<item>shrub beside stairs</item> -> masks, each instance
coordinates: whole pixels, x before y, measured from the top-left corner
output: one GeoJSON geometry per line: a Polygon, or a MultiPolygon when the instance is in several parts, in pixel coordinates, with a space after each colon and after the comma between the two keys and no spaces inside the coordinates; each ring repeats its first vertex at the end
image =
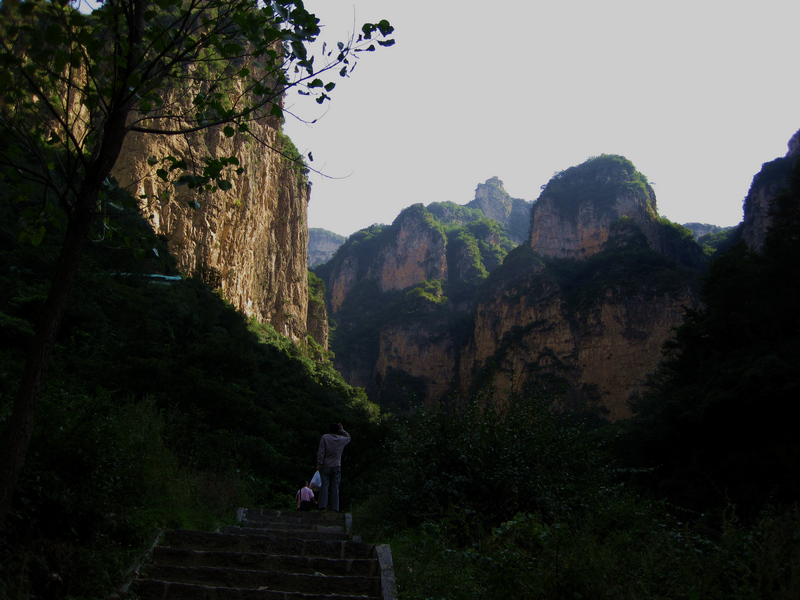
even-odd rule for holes
{"type": "Polygon", "coordinates": [[[146,600],[349,600],[356,598],[396,600],[396,589],[389,545],[373,545],[362,542],[350,533],[351,517],[345,514],[313,512],[289,512],[258,509],[239,509],[237,516],[238,526],[227,526],[215,533],[183,530],[167,530],[153,550],[153,561],[142,567],[141,576],[132,583],[133,596],[146,600]]]}

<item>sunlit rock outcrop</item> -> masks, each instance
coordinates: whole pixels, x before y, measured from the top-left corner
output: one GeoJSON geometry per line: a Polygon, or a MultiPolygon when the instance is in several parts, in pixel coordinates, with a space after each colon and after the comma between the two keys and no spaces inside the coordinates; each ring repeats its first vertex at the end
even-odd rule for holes
{"type": "Polygon", "coordinates": [[[256,140],[242,136],[227,138],[219,128],[197,134],[165,137],[129,135],[114,173],[120,184],[141,199],[141,211],[151,222],[157,234],[166,238],[181,270],[188,274],[203,274],[219,287],[224,297],[245,314],[272,324],[278,332],[294,339],[304,338],[307,327],[308,294],[307,281],[307,208],[309,188],[297,165],[286,159],[273,148],[282,148],[285,143],[276,122],[264,121],[250,124],[256,140]],[[151,156],[160,160],[171,155],[201,165],[205,157],[237,156],[243,170],[241,174],[230,173],[231,190],[201,193],[163,182],[148,161],[151,156]]]}
{"type": "Polygon", "coordinates": [[[403,406],[416,401],[430,403],[444,396],[456,398],[486,386],[496,389],[495,398],[531,383],[561,392],[562,398],[612,420],[629,416],[628,398],[660,360],[662,345],[683,318],[683,306],[694,303],[694,284],[705,260],[690,231],[658,218],[655,196],[646,179],[623,157],[601,156],[557,175],[533,204],[530,237],[513,251],[507,244],[509,216],[532,204],[511,200],[496,177],[477,187],[475,200],[462,207],[446,202],[414,207],[413,218],[404,214],[386,231],[376,228],[354,235],[320,273],[332,291],[328,303],[339,326],[335,348],[337,364],[351,383],[365,387],[373,398],[385,404],[403,406]]]}

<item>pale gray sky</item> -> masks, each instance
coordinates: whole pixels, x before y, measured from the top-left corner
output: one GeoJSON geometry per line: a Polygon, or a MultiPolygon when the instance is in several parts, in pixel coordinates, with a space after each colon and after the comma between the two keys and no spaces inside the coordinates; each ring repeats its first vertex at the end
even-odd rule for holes
{"type": "Polygon", "coordinates": [[[314,176],[308,223],[346,236],[373,223],[391,223],[403,207],[437,201],[470,202],[477,184],[497,175],[511,196],[533,201],[553,174],[601,153],[623,154],[654,184],[660,214],[679,223],[694,221],[730,226],[742,221],[742,201],[762,163],[784,155],[789,138],[800,128],[800,80],[797,76],[797,27],[800,22],[800,3],[795,0],[763,0],[737,3],[715,0],[575,0],[466,2],[453,0],[307,0],[304,5],[321,18],[327,43],[343,39],[355,24],[387,18],[395,27],[396,45],[365,56],[350,79],[339,79],[323,115],[317,103],[290,99],[287,107],[317,124],[307,126],[288,117],[286,130],[301,151],[314,153],[312,166],[339,180],[314,176]]]}

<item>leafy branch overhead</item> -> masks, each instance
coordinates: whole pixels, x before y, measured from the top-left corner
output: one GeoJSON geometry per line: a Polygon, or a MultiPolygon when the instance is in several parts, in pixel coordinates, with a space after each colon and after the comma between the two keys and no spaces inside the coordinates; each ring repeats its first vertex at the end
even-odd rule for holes
{"type": "MultiPolygon", "coordinates": [[[[0,148],[0,177],[11,181],[32,180],[52,190],[64,208],[71,208],[83,178],[91,171],[109,172],[127,132],[180,136],[220,125],[226,137],[251,133],[247,123],[264,118],[283,118],[282,98],[286,90],[292,87],[325,103],[336,84],[330,78],[348,76],[361,52],[392,45],[392,26],[386,21],[364,24],[359,35],[337,44],[338,53],[324,52],[318,62],[308,49],[320,33],[319,19],[306,10],[301,0],[273,0],[265,3],[252,0],[126,0],[105,2],[86,15],[64,0],[3,3],[0,36],[0,87],[3,91],[0,124],[9,136],[0,148]]],[[[185,165],[184,170],[208,171],[205,166],[185,165]]]]}
{"type": "MultiPolygon", "coordinates": [[[[94,225],[102,221],[115,186],[110,176],[128,134],[182,136],[216,127],[226,137],[254,135],[250,125],[257,121],[277,126],[282,118],[284,92],[293,87],[326,102],[335,86],[330,77],[349,75],[362,52],[391,44],[392,27],[386,21],[364,24],[359,35],[339,44],[336,56],[324,56],[319,66],[309,49],[320,33],[319,19],[305,9],[302,0],[101,0],[97,8],[85,14],[67,0],[16,0],[0,4],[0,201],[12,204],[25,241],[39,243],[54,223],[63,235],[62,249],[39,320],[0,449],[0,528],[7,512],[27,452],[38,401],[61,320],[74,287],[81,255],[94,225]]],[[[201,191],[227,190],[233,186],[225,175],[242,169],[236,156],[170,157],[148,161],[159,177],[201,191]]]]}

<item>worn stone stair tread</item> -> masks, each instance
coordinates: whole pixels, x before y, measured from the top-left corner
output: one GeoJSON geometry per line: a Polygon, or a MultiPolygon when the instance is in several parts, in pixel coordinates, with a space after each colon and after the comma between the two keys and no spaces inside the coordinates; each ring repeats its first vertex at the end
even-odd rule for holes
{"type": "Polygon", "coordinates": [[[344,532],[345,528],[343,524],[339,524],[325,521],[316,522],[300,521],[280,521],[276,520],[262,521],[251,521],[247,520],[239,523],[237,527],[257,529],[284,530],[289,529],[297,531],[327,531],[344,532]]]}
{"type": "Polygon", "coordinates": [[[352,518],[350,514],[285,512],[260,509],[238,509],[236,526],[227,526],[217,533],[177,529],[163,531],[159,543],[152,550],[152,562],[142,569],[142,576],[132,583],[134,595],[141,600],[354,600],[358,599],[395,600],[397,591],[389,546],[363,543],[358,536],[351,536],[352,518]]]}
{"type": "Polygon", "coordinates": [[[274,600],[351,600],[368,598],[379,599],[380,595],[373,596],[292,592],[266,589],[217,587],[195,584],[153,580],[142,580],[137,583],[136,592],[141,600],[274,600]]]}
{"type": "Polygon", "coordinates": [[[374,558],[357,558],[341,559],[318,557],[220,551],[190,550],[167,547],[155,547],[154,552],[155,564],[196,567],[206,566],[249,568],[268,570],[284,570],[288,572],[312,574],[319,573],[337,575],[376,576],[378,568],[374,558]]]}
{"type": "Polygon", "coordinates": [[[315,510],[307,511],[302,511],[292,510],[288,511],[271,509],[242,509],[242,516],[251,520],[256,519],[283,518],[290,519],[305,520],[311,518],[315,519],[340,520],[344,518],[344,513],[333,511],[319,511],[315,510]]]}
{"type": "Polygon", "coordinates": [[[289,537],[278,537],[270,535],[243,535],[185,530],[167,530],[164,535],[165,545],[178,548],[201,550],[224,550],[303,556],[325,556],[333,558],[375,558],[374,547],[364,542],[325,540],[306,540],[289,537]]]}
{"type": "Polygon", "coordinates": [[[321,539],[345,541],[351,539],[341,528],[337,531],[323,530],[268,529],[257,527],[248,527],[224,526],[220,532],[237,535],[271,535],[275,537],[306,539],[321,539]]]}
{"type": "Polygon", "coordinates": [[[147,567],[144,576],[148,579],[227,588],[258,589],[264,588],[281,591],[323,594],[323,593],[356,596],[374,596],[380,593],[380,577],[337,576],[318,574],[304,574],[219,567],[187,567],[155,564],[147,567]]]}
{"type": "Polygon", "coordinates": [[[289,524],[306,526],[315,525],[343,525],[345,521],[345,517],[342,513],[331,512],[305,511],[283,512],[254,512],[251,509],[241,514],[237,520],[241,523],[247,523],[255,525],[262,523],[272,523],[289,524]]]}

